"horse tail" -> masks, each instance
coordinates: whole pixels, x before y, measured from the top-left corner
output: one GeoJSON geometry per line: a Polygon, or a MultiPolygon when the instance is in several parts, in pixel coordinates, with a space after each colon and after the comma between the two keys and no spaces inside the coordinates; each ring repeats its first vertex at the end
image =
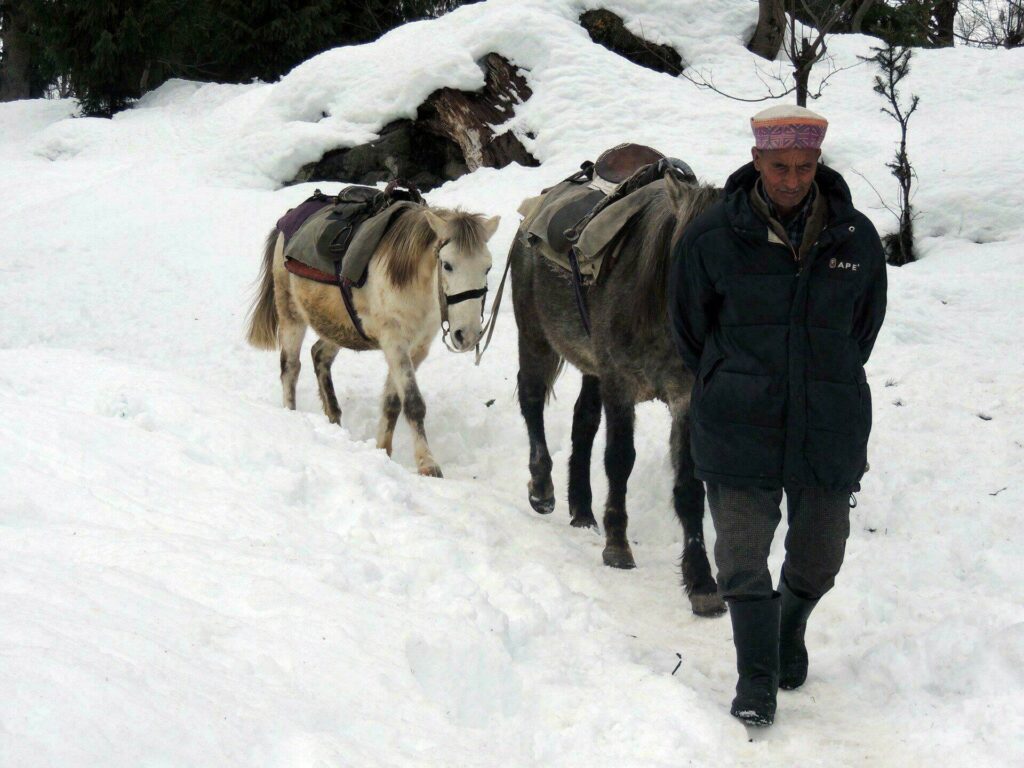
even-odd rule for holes
{"type": "Polygon", "coordinates": [[[564,371],[566,364],[565,359],[560,356],[556,365],[547,378],[545,382],[546,389],[545,398],[545,402],[548,403],[555,397],[554,392],[554,384],[564,371]]]}
{"type": "Polygon", "coordinates": [[[276,349],[278,344],[277,332],[279,323],[275,301],[274,286],[273,263],[279,232],[275,227],[269,234],[266,240],[258,289],[248,316],[249,322],[247,337],[248,343],[256,348],[270,350],[276,349]]]}

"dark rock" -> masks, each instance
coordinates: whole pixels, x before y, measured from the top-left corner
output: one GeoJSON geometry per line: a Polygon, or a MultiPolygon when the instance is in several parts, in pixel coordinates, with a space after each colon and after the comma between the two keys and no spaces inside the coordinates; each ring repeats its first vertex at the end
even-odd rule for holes
{"type": "Polygon", "coordinates": [[[327,152],[320,161],[304,166],[295,177],[294,182],[317,181],[335,181],[372,185],[395,178],[401,178],[413,183],[422,190],[432,189],[467,172],[460,148],[454,142],[426,131],[416,121],[400,120],[389,124],[382,129],[378,139],[367,144],[327,152]]]}
{"type": "Polygon", "coordinates": [[[485,73],[485,86],[481,91],[472,93],[446,88],[433,92],[419,108],[415,120],[398,120],[385,126],[376,140],[367,144],[328,151],[321,160],[303,167],[292,182],[337,181],[370,185],[400,177],[413,183],[422,190],[429,190],[480,167],[502,168],[512,162],[534,167],[539,164],[525,149],[517,136],[509,131],[496,135],[490,126],[505,123],[514,113],[515,106],[529,98],[531,92],[522,74],[503,57],[491,52],[480,63],[485,73]]]}
{"type": "Polygon", "coordinates": [[[626,29],[622,19],[612,12],[602,9],[584,11],[579,20],[581,25],[587,30],[592,40],[638,65],[674,76],[681,74],[684,69],[682,58],[675,49],[667,45],[655,44],[635,35],[626,29]]]}

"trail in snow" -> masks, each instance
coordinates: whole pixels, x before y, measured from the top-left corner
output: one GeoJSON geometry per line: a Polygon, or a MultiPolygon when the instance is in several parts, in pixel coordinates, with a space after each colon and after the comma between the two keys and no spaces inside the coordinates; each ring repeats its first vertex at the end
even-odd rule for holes
{"type": "MultiPolygon", "coordinates": [[[[1009,115],[1021,112],[1024,59],[1019,51],[921,51],[908,86],[922,98],[911,133],[923,261],[890,274],[890,311],[868,370],[876,406],[870,461],[839,583],[812,617],[810,679],[802,690],[781,696],[777,724],[753,740],[727,714],[734,674],[729,620],[692,617],[678,583],[679,528],[671,511],[668,419],[657,403],[638,408],[637,462],[630,485],[630,534],[639,568],[626,574],[600,566],[601,536],[569,528],[565,495],[571,412],[580,377],[567,371],[546,416],[559,505],[552,517],[535,516],[526,501],[526,436],[514,397],[517,349],[510,301],[505,302],[494,343],[480,368],[437,347],[420,371],[431,444],[447,480],[415,477],[406,426],[398,427],[394,462],[372,447],[385,366],[378,356],[343,352],[334,365],[343,428],[322,417],[310,365],[300,375],[298,413],[281,410],[276,357],[246,348],[241,335],[262,239],[276,218],[315,186],[277,187],[299,167],[339,143],[359,143],[440,86],[474,88],[483,81],[474,60],[495,49],[523,68],[534,94],[510,122],[543,165],[478,171],[431,193],[431,202],[503,215],[493,247],[497,275],[514,232],[517,203],[619,140],[645,141],[687,160],[703,179],[719,182],[745,159],[749,107],[633,66],[590,42],[574,20],[584,5],[566,0],[488,0],[435,21],[407,26],[368,46],[326,52],[272,85],[225,86],[170,82],[112,121],[73,119],[65,101],[0,104],[0,163],[5,179],[0,218],[0,484],[0,607],[1,765],[637,765],[1023,765],[1024,595],[1018,576],[1024,449],[1021,269],[1024,168],[1009,115]]],[[[741,38],[757,6],[731,0],[710,14],[701,2],[622,0],[612,8],[736,92],[761,88],[741,38]]],[[[837,76],[815,108],[831,118],[826,159],[848,178],[858,204],[884,232],[892,227],[869,187],[892,188],[885,163],[896,135],[870,89],[871,70],[861,66],[837,76]]],[[[867,52],[871,39],[851,35],[830,44],[842,65],[867,52]]],[[[591,472],[598,506],[606,487],[599,459],[591,472]]],[[[771,559],[777,573],[783,528],[771,559]]]]}

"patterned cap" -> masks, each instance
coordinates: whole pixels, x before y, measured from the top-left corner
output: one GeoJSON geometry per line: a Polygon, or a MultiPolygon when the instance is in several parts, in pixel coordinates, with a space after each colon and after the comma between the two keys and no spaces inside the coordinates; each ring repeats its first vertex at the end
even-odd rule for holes
{"type": "Polygon", "coordinates": [[[750,119],[757,149],[764,150],[799,148],[820,148],[826,133],[828,122],[824,117],[806,108],[792,105],[778,105],[759,112],[750,119]]]}

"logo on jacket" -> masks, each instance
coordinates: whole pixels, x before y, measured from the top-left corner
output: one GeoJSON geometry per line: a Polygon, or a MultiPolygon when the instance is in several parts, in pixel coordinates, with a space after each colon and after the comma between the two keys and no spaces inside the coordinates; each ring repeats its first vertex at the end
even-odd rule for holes
{"type": "Polygon", "coordinates": [[[834,258],[829,260],[829,267],[832,269],[839,269],[853,271],[859,271],[859,263],[844,261],[834,258]]]}

